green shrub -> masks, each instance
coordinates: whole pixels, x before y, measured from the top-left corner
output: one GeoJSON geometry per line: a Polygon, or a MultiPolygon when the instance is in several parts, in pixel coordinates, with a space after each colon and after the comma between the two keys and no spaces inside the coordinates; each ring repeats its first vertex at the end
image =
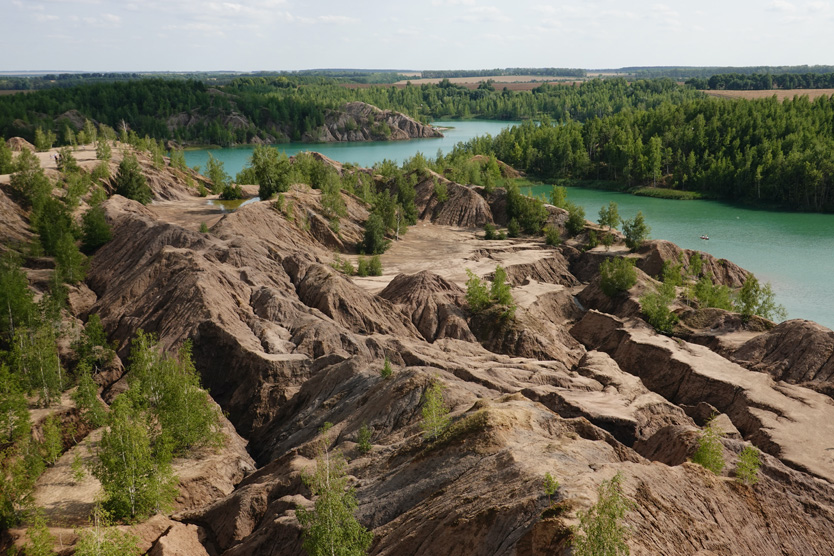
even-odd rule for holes
{"type": "Polygon", "coordinates": [[[439,181],[434,181],[434,192],[438,203],[445,203],[448,199],[448,193],[447,186],[445,182],[439,181]]]}
{"type": "Polygon", "coordinates": [[[117,172],[114,185],[116,193],[125,197],[139,202],[143,204],[147,204],[151,202],[153,198],[153,194],[144,176],[141,171],[139,164],[135,156],[131,155],[126,155],[120,163],[117,172]]]}
{"type": "Polygon", "coordinates": [[[520,231],[520,227],[518,222],[514,217],[508,222],[507,229],[507,233],[508,237],[513,238],[518,237],[520,231]]]}
{"type": "Polygon", "coordinates": [[[496,238],[495,227],[492,223],[486,223],[484,226],[484,233],[485,231],[484,238],[486,240],[493,240],[496,238]]]}
{"type": "Polygon", "coordinates": [[[571,236],[575,236],[583,231],[585,227],[585,212],[582,207],[567,200],[567,206],[565,207],[569,214],[565,226],[567,231],[571,236]]]}
{"type": "Polygon", "coordinates": [[[600,286],[602,290],[606,295],[611,296],[627,291],[636,284],[637,278],[637,274],[634,266],[635,262],[633,259],[622,257],[612,257],[606,259],[600,266],[600,286]]]}
{"type": "Polygon", "coordinates": [[[625,236],[626,245],[632,250],[635,250],[641,246],[643,242],[647,239],[650,232],[650,228],[646,223],[641,211],[639,211],[633,219],[623,220],[622,229],[625,236]]]}
{"type": "Polygon", "coordinates": [[[99,204],[88,210],[82,217],[82,252],[90,254],[112,239],[112,235],[110,227],[107,222],[103,208],[99,204]]]}
{"type": "Polygon", "coordinates": [[[489,290],[485,282],[478,277],[468,269],[465,269],[468,277],[466,284],[466,301],[471,311],[477,313],[482,311],[491,305],[489,290]]]}
{"type": "Polygon", "coordinates": [[[736,478],[741,482],[752,486],[758,482],[758,473],[760,465],[760,454],[759,450],[752,446],[747,446],[739,453],[739,460],[736,469],[736,478]]]}
{"type": "Polygon", "coordinates": [[[725,462],[723,456],[723,447],[720,440],[723,435],[723,431],[715,425],[712,418],[706,425],[698,441],[698,445],[691,459],[692,463],[696,463],[716,474],[720,474],[725,466],[725,462]]]}
{"type": "Polygon", "coordinates": [[[368,274],[371,276],[381,276],[383,271],[381,260],[379,255],[373,255],[368,264],[368,274]]]}
{"type": "Polygon", "coordinates": [[[357,266],[357,276],[364,277],[368,276],[369,273],[368,268],[368,262],[363,256],[359,256],[357,266]]]}
{"type": "Polygon", "coordinates": [[[204,221],[200,223],[200,227],[199,229],[200,233],[207,234],[208,234],[210,230],[209,229],[206,223],[204,221]]]}
{"type": "Polygon", "coordinates": [[[445,407],[443,395],[444,386],[439,380],[434,379],[423,393],[422,418],[421,426],[427,439],[436,440],[449,425],[448,409],[445,407]]]}
{"type": "Polygon", "coordinates": [[[571,544],[572,556],[616,556],[629,554],[629,549],[626,542],[629,532],[628,527],[621,522],[629,510],[633,509],[634,503],[623,494],[622,487],[622,476],[619,472],[609,481],[603,481],[598,488],[598,501],[586,512],[579,512],[579,526],[573,531],[582,535],[575,536],[571,544]]]}
{"type": "Polygon", "coordinates": [[[548,501],[549,505],[552,505],[552,496],[556,494],[560,486],[559,482],[553,478],[553,476],[547,471],[543,482],[543,486],[545,493],[548,497],[548,501]]]}
{"type": "Polygon", "coordinates": [[[392,366],[389,359],[386,357],[382,368],[380,371],[380,376],[384,379],[390,378],[393,374],[392,366]]]}
{"type": "Polygon", "coordinates": [[[546,245],[555,246],[560,245],[562,241],[560,232],[558,228],[550,225],[549,225],[544,228],[545,241],[546,245]]]}
{"type": "Polygon", "coordinates": [[[769,320],[783,320],[786,316],[785,308],[775,302],[775,296],[769,283],[762,286],[754,275],[750,274],[745,281],[737,295],[736,302],[737,309],[745,322],[750,319],[753,315],[757,315],[769,320]]]}
{"type": "Polygon", "coordinates": [[[360,453],[365,454],[369,453],[372,449],[371,440],[372,436],[372,432],[371,428],[366,424],[368,423],[363,423],[357,434],[357,448],[360,453]]]}
{"type": "Polygon", "coordinates": [[[667,294],[662,287],[660,292],[647,293],[640,298],[641,309],[648,323],[654,327],[657,332],[668,335],[672,333],[675,325],[679,319],[677,315],[671,311],[668,306],[674,299],[674,288],[672,287],[672,295],[667,294]]]}

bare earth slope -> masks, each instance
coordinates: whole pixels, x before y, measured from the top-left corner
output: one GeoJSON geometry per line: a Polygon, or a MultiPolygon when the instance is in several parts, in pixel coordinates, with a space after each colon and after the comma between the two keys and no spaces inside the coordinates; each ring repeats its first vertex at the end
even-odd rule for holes
{"type": "MultiPolygon", "coordinates": [[[[545,246],[541,238],[484,242],[470,226],[506,219],[473,188],[448,183],[450,210],[435,197],[431,184],[417,186],[422,220],[382,256],[383,277],[349,278],[331,268],[334,248],[354,251],[368,209],[350,197],[340,237],[312,224],[322,215],[317,192],[297,187],[286,194],[311,225],[289,219],[267,202],[255,202],[221,218],[206,235],[196,231],[191,220],[172,209],[189,199],[144,207],[116,196],[104,205],[115,236],[93,259],[87,283],[98,298],[93,307],[124,355],[128,338],[139,328],[157,333],[166,347],[191,337],[197,367],[211,393],[247,444],[257,468],[231,490],[215,493],[207,505],[183,504],[148,545],[154,554],[201,553],[224,555],[303,554],[296,508],[313,504],[300,476],[314,466],[314,442],[323,423],[332,422],[332,448],[345,454],[359,505],[356,517],[374,533],[372,555],[567,555],[578,513],[596,502],[596,486],[620,472],[635,508],[626,515],[632,555],[834,554],[834,467],[829,443],[834,436],[834,404],[829,397],[800,385],[827,377],[826,356],[810,357],[813,348],[798,341],[787,347],[779,339],[798,326],[788,323],[752,339],[729,359],[703,346],[655,334],[640,318],[635,293],[648,287],[661,262],[681,252],[669,243],[655,242],[633,255],[642,271],[634,292],[607,308],[621,316],[588,309],[577,297],[602,307],[596,269],[603,258],[625,253],[621,245],[582,253],[573,239],[558,249],[545,246]],[[466,269],[489,277],[498,263],[507,269],[517,307],[515,320],[501,322],[469,312],[465,302],[466,269]],[[731,435],[723,439],[726,469],[719,477],[687,461],[696,447],[702,413],[715,411],[731,435]],[[433,380],[442,382],[452,426],[435,441],[426,440],[420,427],[422,395],[433,380]],[[732,478],[740,450],[751,443],[763,451],[759,483],[748,487],[732,478]],[[550,472],[561,484],[551,509],[541,483],[550,472]],[[372,450],[365,455],[356,448],[361,426],[370,426],[372,450]],[[798,361],[810,370],[796,377],[785,371],[798,361]],[[386,357],[394,367],[392,378],[379,376],[386,357]]],[[[744,269],[710,260],[706,264],[727,269],[716,277],[732,286],[744,279],[744,269]]],[[[808,338],[828,338],[826,331],[809,325],[808,338]]]]}

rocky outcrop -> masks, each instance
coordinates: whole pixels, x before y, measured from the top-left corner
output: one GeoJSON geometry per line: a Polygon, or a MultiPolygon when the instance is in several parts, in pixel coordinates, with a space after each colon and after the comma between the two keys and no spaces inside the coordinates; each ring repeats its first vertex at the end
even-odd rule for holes
{"type": "Polygon", "coordinates": [[[747,368],[770,375],[773,379],[804,386],[834,396],[834,332],[813,322],[804,320],[790,320],[784,322],[767,332],[749,340],[730,355],[732,359],[747,368]]]}
{"type": "Polygon", "coordinates": [[[759,373],[753,373],[701,346],[678,341],[658,335],[644,325],[637,326],[591,310],[570,332],[589,349],[595,349],[609,353],[622,369],[639,377],[647,387],[673,403],[691,405],[706,402],[728,415],[743,437],[794,468],[830,481],[834,480],[834,471],[831,467],[827,440],[834,432],[834,406],[827,397],[807,389],[773,381],[772,377],[759,373]]]}
{"type": "Polygon", "coordinates": [[[645,243],[636,251],[640,257],[637,262],[637,266],[647,274],[654,277],[661,276],[665,261],[674,264],[683,263],[685,270],[689,271],[691,267],[691,258],[697,252],[702,260],[702,269],[700,275],[710,275],[716,283],[735,288],[741,287],[746,279],[749,273],[737,265],[725,259],[719,259],[706,253],[681,248],[671,242],[659,240],[653,240],[645,243]]]}
{"type": "Polygon", "coordinates": [[[348,103],[339,110],[331,110],[326,113],[324,125],[316,130],[304,134],[303,140],[313,142],[371,141],[388,140],[404,140],[418,138],[443,137],[442,133],[429,125],[423,124],[401,113],[389,110],[382,110],[369,104],[357,101],[348,103]]]}

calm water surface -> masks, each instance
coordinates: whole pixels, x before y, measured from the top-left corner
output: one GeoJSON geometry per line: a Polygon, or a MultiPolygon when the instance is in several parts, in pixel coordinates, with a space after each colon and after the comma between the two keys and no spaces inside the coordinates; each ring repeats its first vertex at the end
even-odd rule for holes
{"type": "MultiPolygon", "coordinates": [[[[793,213],[749,209],[712,201],[679,201],[638,197],[632,195],[579,188],[568,188],[568,199],[584,207],[588,220],[597,220],[599,208],[613,199],[618,205],[621,218],[632,218],[640,209],[651,227],[650,238],[668,240],[684,248],[701,250],[721,258],[725,258],[755,273],[760,280],[771,282],[778,302],[785,306],[789,318],[802,318],[812,320],[834,329],[834,220],[834,215],[793,213]],[[700,240],[701,235],[709,236],[709,240],[700,240]]],[[[548,193],[551,187],[532,187],[533,195],[548,193]]]]}
{"type": "MultiPolygon", "coordinates": [[[[495,135],[505,128],[521,122],[468,120],[447,122],[442,121],[434,122],[434,126],[450,128],[443,131],[444,138],[418,139],[406,141],[355,142],[335,143],[291,143],[274,145],[279,150],[290,156],[302,151],[316,151],[342,163],[353,163],[367,167],[386,158],[399,163],[421,151],[427,157],[434,158],[438,150],[448,153],[459,141],[466,141],[474,137],[487,134],[495,135]]],[[[190,166],[199,165],[202,169],[206,168],[209,153],[224,163],[224,170],[233,177],[246,165],[254,147],[250,146],[242,147],[192,150],[185,152],[186,163],[190,166]]]]}
{"type": "MultiPolygon", "coordinates": [[[[621,216],[629,219],[641,209],[651,227],[650,238],[670,240],[684,248],[703,250],[717,257],[728,259],[755,273],[760,280],[771,282],[778,301],[787,309],[789,318],[806,318],[834,329],[834,215],[804,214],[747,209],[711,201],[677,201],[633,196],[625,194],[570,187],[567,197],[585,208],[588,220],[596,220],[599,208],[612,200],[618,203],[621,216]],[[702,235],[709,235],[709,241],[698,239],[702,235]]],[[[448,153],[457,142],[488,133],[494,135],[504,128],[518,122],[466,121],[462,122],[435,122],[439,126],[452,126],[442,139],[420,139],[411,141],[326,144],[285,144],[276,146],[290,155],[306,150],[316,150],[335,160],[369,166],[386,158],[400,163],[418,152],[433,158],[439,149],[448,153]]],[[[209,152],[225,163],[225,170],[233,177],[246,163],[254,147],[240,147],[229,149],[196,150],[185,152],[187,164],[205,167],[209,152]]],[[[548,194],[549,186],[532,188],[532,194],[548,194]]]]}

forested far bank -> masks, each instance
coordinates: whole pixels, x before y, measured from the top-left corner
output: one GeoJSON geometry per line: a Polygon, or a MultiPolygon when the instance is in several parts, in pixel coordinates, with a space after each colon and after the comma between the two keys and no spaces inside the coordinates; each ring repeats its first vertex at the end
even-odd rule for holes
{"type": "Polygon", "coordinates": [[[542,85],[531,91],[512,91],[488,82],[474,90],[444,80],[440,83],[401,87],[379,86],[357,89],[344,87],[336,79],[308,76],[274,76],[270,77],[241,77],[222,87],[212,87],[195,80],[146,79],[114,83],[98,83],[0,97],[0,133],[7,138],[19,136],[33,142],[36,131],[54,132],[56,145],[69,144],[86,119],[118,129],[126,127],[141,136],[187,144],[211,144],[225,146],[248,143],[298,141],[317,137],[329,113],[355,101],[365,102],[381,109],[401,112],[423,123],[442,118],[478,118],[508,120],[550,118],[561,121],[574,120],[581,121],[614,114],[626,109],[647,110],[669,102],[675,104],[703,96],[700,92],[665,79],[628,82],[622,79],[591,80],[581,84],[564,86],[542,85]]]}
{"type": "Polygon", "coordinates": [[[699,192],[713,198],[779,206],[787,209],[826,212],[834,211],[832,180],[834,174],[834,97],[820,97],[812,102],[805,96],[779,103],[776,99],[733,101],[718,99],[699,99],[676,105],[668,103],[654,110],[627,110],[615,115],[579,123],[531,122],[506,130],[494,137],[477,138],[455,148],[463,152],[492,155],[519,169],[544,179],[561,178],[616,181],[622,191],[645,185],[699,192]]]}

